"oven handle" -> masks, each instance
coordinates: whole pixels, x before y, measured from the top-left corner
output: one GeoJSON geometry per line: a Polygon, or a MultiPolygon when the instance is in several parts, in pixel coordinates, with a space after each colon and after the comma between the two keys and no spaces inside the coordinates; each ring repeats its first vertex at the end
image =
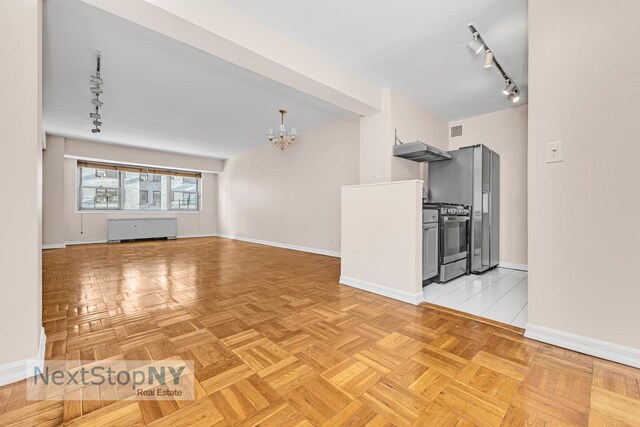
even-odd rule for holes
{"type": "Polygon", "coordinates": [[[468,216],[462,217],[457,216],[453,216],[451,217],[443,217],[443,222],[464,222],[469,221],[470,218],[468,216]]]}

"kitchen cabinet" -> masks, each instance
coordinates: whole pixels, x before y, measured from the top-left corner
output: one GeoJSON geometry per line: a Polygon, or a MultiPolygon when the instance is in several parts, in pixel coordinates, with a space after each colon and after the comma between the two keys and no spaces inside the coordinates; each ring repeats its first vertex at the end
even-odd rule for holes
{"type": "Polygon", "coordinates": [[[438,222],[423,224],[423,262],[422,271],[423,269],[422,277],[423,281],[437,276],[438,272],[438,258],[439,254],[438,241],[438,222]]]}

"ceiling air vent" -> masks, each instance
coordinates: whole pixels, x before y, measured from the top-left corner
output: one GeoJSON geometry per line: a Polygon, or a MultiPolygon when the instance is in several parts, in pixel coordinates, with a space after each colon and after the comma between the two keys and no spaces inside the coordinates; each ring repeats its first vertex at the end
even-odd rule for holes
{"type": "Polygon", "coordinates": [[[451,129],[451,137],[455,137],[462,136],[462,125],[458,125],[456,126],[452,126],[451,129]]]}

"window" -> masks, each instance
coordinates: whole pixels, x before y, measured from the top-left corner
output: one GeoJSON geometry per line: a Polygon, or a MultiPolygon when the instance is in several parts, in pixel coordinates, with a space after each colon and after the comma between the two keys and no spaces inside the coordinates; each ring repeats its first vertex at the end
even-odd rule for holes
{"type": "Polygon", "coordinates": [[[193,178],[179,177],[171,177],[171,192],[172,196],[171,201],[171,209],[182,210],[198,210],[198,180],[193,178]]]}
{"type": "Polygon", "coordinates": [[[103,165],[91,163],[78,162],[79,186],[79,199],[78,204],[79,210],[133,210],[156,211],[176,210],[198,211],[200,203],[201,174],[166,170],[156,170],[150,171],[131,166],[111,165],[103,165]]]}

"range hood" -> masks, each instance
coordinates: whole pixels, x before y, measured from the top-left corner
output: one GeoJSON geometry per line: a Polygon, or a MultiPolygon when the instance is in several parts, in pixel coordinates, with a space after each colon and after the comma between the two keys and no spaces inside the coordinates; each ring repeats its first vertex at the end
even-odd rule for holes
{"type": "Polygon", "coordinates": [[[447,152],[419,141],[408,143],[404,143],[396,144],[393,148],[393,156],[402,158],[418,162],[430,162],[446,160],[449,160],[453,157],[447,152]]]}

